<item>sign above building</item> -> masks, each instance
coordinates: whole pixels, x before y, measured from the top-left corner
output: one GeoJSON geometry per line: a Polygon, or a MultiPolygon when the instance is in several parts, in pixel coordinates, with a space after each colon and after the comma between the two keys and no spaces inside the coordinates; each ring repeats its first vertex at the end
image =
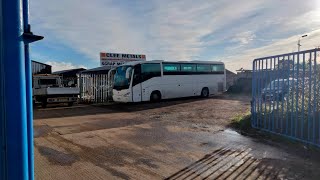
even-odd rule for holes
{"type": "Polygon", "coordinates": [[[118,66],[127,62],[134,61],[146,61],[146,57],[145,55],[137,54],[126,54],[112,53],[100,52],[100,58],[101,66],[109,66],[113,67],[118,66]]]}

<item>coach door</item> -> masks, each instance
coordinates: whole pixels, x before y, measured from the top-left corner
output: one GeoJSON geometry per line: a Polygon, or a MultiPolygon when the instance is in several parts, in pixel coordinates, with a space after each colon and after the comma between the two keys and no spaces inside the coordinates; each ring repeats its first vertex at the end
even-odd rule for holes
{"type": "Polygon", "coordinates": [[[141,102],[142,100],[142,85],[141,81],[142,83],[141,70],[141,65],[139,64],[135,66],[134,69],[132,84],[132,98],[133,102],[141,102]]]}

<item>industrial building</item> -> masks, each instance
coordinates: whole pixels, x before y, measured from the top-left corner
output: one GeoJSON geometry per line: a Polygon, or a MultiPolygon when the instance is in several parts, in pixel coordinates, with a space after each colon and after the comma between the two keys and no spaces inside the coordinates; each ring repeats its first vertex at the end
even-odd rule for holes
{"type": "Polygon", "coordinates": [[[31,69],[32,67],[32,74],[51,74],[52,72],[52,66],[47,64],[32,60],[31,63],[32,61],[31,69]]]}

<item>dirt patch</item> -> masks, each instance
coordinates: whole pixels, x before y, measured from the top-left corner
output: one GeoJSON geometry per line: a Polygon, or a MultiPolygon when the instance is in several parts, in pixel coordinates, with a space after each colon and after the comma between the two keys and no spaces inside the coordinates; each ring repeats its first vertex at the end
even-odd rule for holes
{"type": "Polygon", "coordinates": [[[141,165],[146,165],[148,167],[155,169],[159,168],[159,166],[154,163],[153,160],[144,158],[139,158],[141,159],[137,159],[135,162],[135,164],[139,165],[143,164],[141,165]]]}
{"type": "Polygon", "coordinates": [[[234,97],[230,99],[222,97],[207,98],[209,99],[191,98],[165,101],[156,103],[119,104],[104,106],[77,106],[70,108],[65,108],[61,107],[36,110],[34,114],[37,123],[47,125],[35,127],[35,138],[39,137],[47,139],[63,150],[63,152],[57,151],[49,147],[38,147],[41,156],[46,157],[52,165],[65,166],[74,164],[75,161],[86,162],[107,171],[116,177],[124,179],[143,177],[150,180],[150,177],[160,177],[172,170],[169,165],[162,165],[178,159],[180,163],[190,162],[190,158],[194,158],[198,157],[197,152],[200,148],[208,149],[214,147],[216,144],[207,139],[206,135],[196,133],[213,133],[221,131],[230,121],[233,115],[244,111],[248,109],[249,99],[243,98],[238,99],[234,97]],[[107,140],[107,138],[101,138],[94,132],[101,131],[113,131],[113,129],[130,129],[130,133],[126,133],[119,135],[117,140],[107,140]],[[82,141],[93,141],[101,144],[97,144],[93,147],[80,145],[62,137],[67,134],[71,137],[82,133],[88,133],[82,141]],[[123,147],[115,142],[122,141],[126,142],[123,147]],[[135,152],[131,147],[131,146],[136,148],[135,152]],[[131,172],[134,168],[136,173],[131,172]],[[52,132],[58,132],[53,135],[52,132]],[[135,174],[141,174],[136,177],[135,174]],[[144,154],[148,152],[149,155],[144,154]]]}
{"type": "Polygon", "coordinates": [[[45,156],[48,160],[51,163],[55,165],[66,166],[70,166],[74,163],[79,160],[78,156],[77,156],[74,154],[72,154],[61,152],[51,148],[42,146],[38,146],[40,147],[37,147],[41,155],[45,156]]]}
{"type": "Polygon", "coordinates": [[[115,169],[108,167],[106,167],[104,168],[114,176],[122,179],[127,180],[131,179],[128,175],[122,172],[118,171],[115,169]]]}
{"type": "Polygon", "coordinates": [[[39,126],[34,126],[34,137],[36,137],[34,138],[47,136],[52,132],[53,128],[47,125],[43,125],[39,126]]]}
{"type": "Polygon", "coordinates": [[[312,158],[306,160],[291,153],[293,149],[283,149],[266,143],[259,138],[251,138],[227,129],[235,116],[246,112],[250,109],[250,98],[246,97],[226,96],[221,96],[205,99],[197,98],[174,100],[156,103],[121,104],[96,107],[92,106],[75,108],[41,110],[42,116],[49,117],[44,119],[39,118],[40,112],[34,113],[39,116],[36,121],[39,126],[35,126],[35,144],[38,149],[35,153],[39,160],[48,159],[48,161],[36,163],[36,179],[86,179],[90,178],[95,179],[162,179],[168,177],[176,179],[185,179],[204,178],[213,179],[217,178],[224,179],[254,179],[258,178],[281,179],[311,179],[315,177],[319,177],[316,170],[319,166],[317,162],[311,162],[312,158]],[[64,177],[55,175],[62,173],[74,173],[77,174],[64,177]]]}
{"type": "Polygon", "coordinates": [[[123,127],[137,125],[142,124],[146,122],[146,120],[140,119],[121,119],[117,120],[111,119],[113,120],[103,120],[88,122],[80,124],[71,125],[63,126],[59,126],[53,127],[57,129],[56,131],[61,135],[77,133],[99,130],[104,129],[110,129],[123,127]]]}

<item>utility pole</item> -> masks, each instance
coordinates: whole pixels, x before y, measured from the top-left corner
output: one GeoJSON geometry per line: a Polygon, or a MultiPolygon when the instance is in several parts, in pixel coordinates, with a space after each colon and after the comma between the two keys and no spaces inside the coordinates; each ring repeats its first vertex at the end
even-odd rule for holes
{"type": "Polygon", "coordinates": [[[299,37],[297,45],[298,47],[298,52],[300,52],[300,47],[302,46],[300,42],[301,42],[301,38],[307,37],[307,35],[302,35],[304,36],[299,37]]]}

